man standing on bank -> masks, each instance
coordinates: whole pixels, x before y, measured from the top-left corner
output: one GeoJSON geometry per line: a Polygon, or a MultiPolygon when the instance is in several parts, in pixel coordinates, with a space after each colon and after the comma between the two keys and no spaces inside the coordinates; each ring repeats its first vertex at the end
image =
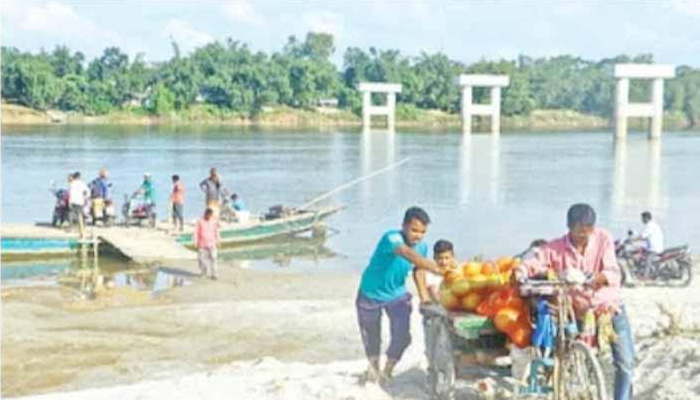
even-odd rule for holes
{"type": "Polygon", "coordinates": [[[210,175],[199,184],[200,189],[205,193],[205,207],[211,209],[213,213],[213,218],[219,219],[221,190],[222,190],[220,178],[216,168],[212,167],[210,170],[210,175]]]}
{"type": "Polygon", "coordinates": [[[358,322],[369,366],[361,382],[377,382],[386,383],[391,379],[394,367],[401,357],[411,341],[410,331],[411,295],[406,289],[405,283],[407,275],[415,268],[424,269],[443,276],[442,270],[431,260],[427,258],[428,248],[422,240],[426,232],[430,219],[426,212],[418,207],[411,207],[405,213],[401,230],[389,230],[382,236],[362,276],[356,302],[358,322]],[[382,310],[389,316],[391,339],[386,353],[387,358],[384,370],[380,373],[379,361],[381,342],[381,326],[382,310]]]}

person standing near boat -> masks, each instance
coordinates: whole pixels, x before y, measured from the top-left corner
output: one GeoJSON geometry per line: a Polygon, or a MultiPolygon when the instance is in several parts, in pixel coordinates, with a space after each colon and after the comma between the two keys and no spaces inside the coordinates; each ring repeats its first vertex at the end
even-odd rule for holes
{"type": "Polygon", "coordinates": [[[155,187],[153,183],[152,178],[150,173],[147,172],[143,174],[143,181],[141,185],[135,194],[139,194],[143,196],[144,203],[148,208],[148,212],[151,216],[155,211],[155,187]]]}
{"type": "Polygon", "coordinates": [[[98,176],[89,183],[88,187],[90,188],[91,204],[91,210],[93,221],[100,219],[106,220],[105,215],[106,213],[105,208],[109,200],[110,202],[110,191],[111,183],[108,182],[108,178],[109,174],[107,168],[101,168],[98,173],[98,176]]]}
{"type": "Polygon", "coordinates": [[[70,209],[76,219],[78,226],[80,239],[84,239],[84,210],[90,191],[88,187],[80,178],[80,172],[76,172],[72,175],[72,179],[69,184],[69,199],[70,209]]]}
{"type": "Polygon", "coordinates": [[[220,242],[220,232],[218,219],[214,218],[212,208],[206,208],[203,218],[197,221],[194,234],[194,243],[198,253],[198,264],[201,272],[201,276],[208,276],[211,280],[216,280],[218,275],[217,266],[217,247],[220,242]]]}
{"type": "Polygon", "coordinates": [[[91,190],[91,197],[94,199],[100,199],[104,201],[110,200],[110,189],[111,185],[108,180],[109,174],[107,168],[101,168],[98,173],[98,176],[88,185],[91,190]]]}
{"type": "Polygon", "coordinates": [[[218,220],[219,214],[219,204],[222,188],[221,181],[216,168],[212,167],[210,170],[210,175],[200,183],[199,187],[205,194],[205,206],[212,210],[214,218],[218,220]]]}
{"type": "Polygon", "coordinates": [[[170,199],[171,203],[172,217],[172,221],[175,229],[177,228],[179,222],[179,230],[181,233],[184,229],[184,216],[185,188],[178,175],[173,175],[172,177],[173,187],[170,199]]]}

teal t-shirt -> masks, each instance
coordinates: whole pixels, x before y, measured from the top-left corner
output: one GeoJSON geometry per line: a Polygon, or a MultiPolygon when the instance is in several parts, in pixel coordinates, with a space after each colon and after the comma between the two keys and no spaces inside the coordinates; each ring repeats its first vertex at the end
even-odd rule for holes
{"type": "Polygon", "coordinates": [[[149,179],[148,181],[144,181],[142,184],[143,194],[145,202],[153,204],[154,202],[155,204],[155,189],[153,184],[149,179]]]}
{"type": "MultiPolygon", "coordinates": [[[[405,281],[413,266],[407,259],[394,253],[396,247],[406,244],[400,230],[390,230],[384,234],[378,243],[369,263],[362,276],[360,286],[360,292],[368,298],[376,301],[385,302],[398,298],[406,293],[405,281]]],[[[428,252],[427,245],[423,242],[419,242],[411,248],[425,258],[428,252]]]]}

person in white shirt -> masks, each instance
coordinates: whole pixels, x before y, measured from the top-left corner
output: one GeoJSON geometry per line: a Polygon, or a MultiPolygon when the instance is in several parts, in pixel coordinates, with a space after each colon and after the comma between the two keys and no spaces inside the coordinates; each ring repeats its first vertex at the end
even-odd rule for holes
{"type": "Polygon", "coordinates": [[[658,223],[652,220],[652,216],[649,211],[645,211],[641,214],[641,218],[644,225],[644,229],[640,237],[646,241],[648,250],[657,254],[664,251],[663,234],[661,228],[658,223]]]}
{"type": "MultiPolygon", "coordinates": [[[[439,290],[443,280],[443,276],[427,271],[415,271],[415,281],[417,286],[417,290],[421,301],[421,307],[435,303],[439,304],[439,290]]],[[[450,270],[458,268],[455,257],[453,244],[449,240],[440,239],[435,244],[433,248],[433,257],[435,262],[440,269],[444,271],[450,270]]],[[[427,355],[428,350],[433,346],[432,335],[424,334],[426,354],[427,355]]],[[[423,324],[424,332],[428,332],[431,319],[421,311],[423,315],[423,324]]]]}
{"type": "Polygon", "coordinates": [[[81,239],[84,238],[84,208],[90,192],[88,187],[80,178],[80,172],[75,172],[69,186],[69,202],[71,211],[78,222],[79,234],[81,239]]]}

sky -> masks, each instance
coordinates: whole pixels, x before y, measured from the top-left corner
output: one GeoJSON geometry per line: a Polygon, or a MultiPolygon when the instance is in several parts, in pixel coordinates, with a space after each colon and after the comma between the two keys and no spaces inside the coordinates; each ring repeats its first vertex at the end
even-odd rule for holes
{"type": "Polygon", "coordinates": [[[132,56],[143,52],[147,61],[166,60],[172,56],[171,38],[186,52],[211,41],[232,38],[248,44],[252,49],[268,52],[280,51],[290,34],[302,38],[310,31],[333,33],[336,45],[333,61],[341,66],[343,53],[347,47],[398,49],[402,54],[416,56],[423,52],[443,52],[453,59],[468,63],[484,59],[514,59],[520,54],[536,57],[570,54],[596,60],[621,54],[653,53],[656,62],[700,67],[700,0],[603,0],[599,1],[565,0],[534,1],[362,0],[237,0],[223,1],[107,0],[99,1],[77,0],[0,0],[2,46],[15,46],[24,51],[52,50],[59,43],[83,52],[89,60],[100,55],[107,46],[117,46],[132,56]]]}

